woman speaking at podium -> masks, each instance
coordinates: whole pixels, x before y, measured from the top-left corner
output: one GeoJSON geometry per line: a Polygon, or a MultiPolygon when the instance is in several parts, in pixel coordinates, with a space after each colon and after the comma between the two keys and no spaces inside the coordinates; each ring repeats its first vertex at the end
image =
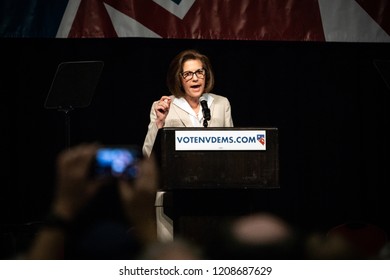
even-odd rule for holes
{"type": "Polygon", "coordinates": [[[163,96],[157,101],[153,102],[150,112],[150,123],[148,126],[148,131],[144,141],[143,152],[144,156],[150,156],[159,129],[165,127],[233,127],[233,121],[231,115],[231,109],[229,100],[225,97],[211,93],[214,85],[214,74],[208,57],[195,50],[185,50],[176,55],[169,66],[167,74],[167,85],[171,95],[169,96],[163,96]]]}

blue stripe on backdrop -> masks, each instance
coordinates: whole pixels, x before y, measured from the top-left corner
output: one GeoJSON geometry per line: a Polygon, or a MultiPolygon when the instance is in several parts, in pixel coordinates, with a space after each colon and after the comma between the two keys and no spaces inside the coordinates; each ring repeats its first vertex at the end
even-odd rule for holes
{"type": "Polygon", "coordinates": [[[0,37],[55,37],[63,15],[69,0],[2,0],[0,3],[0,37]]]}

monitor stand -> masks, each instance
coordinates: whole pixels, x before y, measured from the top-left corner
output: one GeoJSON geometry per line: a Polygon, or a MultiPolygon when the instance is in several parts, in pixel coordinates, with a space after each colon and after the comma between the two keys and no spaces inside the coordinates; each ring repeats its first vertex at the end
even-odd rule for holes
{"type": "Polygon", "coordinates": [[[48,94],[44,105],[46,109],[54,109],[65,114],[65,144],[66,148],[69,148],[71,144],[70,137],[70,112],[77,108],[83,108],[89,106],[91,102],[103,68],[104,63],[101,61],[72,61],[68,62],[63,62],[58,65],[57,69],[48,94]]]}

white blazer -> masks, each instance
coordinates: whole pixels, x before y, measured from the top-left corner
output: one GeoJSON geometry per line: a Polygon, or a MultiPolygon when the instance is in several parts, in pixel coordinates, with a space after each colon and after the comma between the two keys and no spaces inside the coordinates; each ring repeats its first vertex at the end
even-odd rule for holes
{"type": "MultiPolygon", "coordinates": [[[[229,100],[225,97],[210,93],[203,94],[207,102],[210,110],[211,118],[208,123],[208,127],[233,127],[233,122],[231,114],[231,109],[229,100]]],[[[165,121],[164,127],[195,127],[191,119],[191,113],[183,106],[179,106],[183,102],[183,98],[177,99],[172,95],[170,97],[172,101],[170,107],[170,109],[165,121]]],[[[155,105],[158,101],[154,101],[150,111],[150,122],[148,126],[148,130],[143,145],[143,154],[146,156],[150,156],[159,129],[155,123],[157,116],[154,109],[155,105]]]]}

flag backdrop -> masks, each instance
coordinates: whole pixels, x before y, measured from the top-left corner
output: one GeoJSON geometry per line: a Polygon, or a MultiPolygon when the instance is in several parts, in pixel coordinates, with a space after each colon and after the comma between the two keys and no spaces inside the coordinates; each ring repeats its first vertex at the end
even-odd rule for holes
{"type": "Polygon", "coordinates": [[[2,0],[0,6],[1,10],[0,29],[0,37],[16,37],[101,38],[124,37],[199,39],[234,40],[331,41],[346,42],[390,42],[390,1],[386,0],[287,0],[283,1],[265,0],[102,0],[58,0],[54,1],[40,0],[2,0]]]}

